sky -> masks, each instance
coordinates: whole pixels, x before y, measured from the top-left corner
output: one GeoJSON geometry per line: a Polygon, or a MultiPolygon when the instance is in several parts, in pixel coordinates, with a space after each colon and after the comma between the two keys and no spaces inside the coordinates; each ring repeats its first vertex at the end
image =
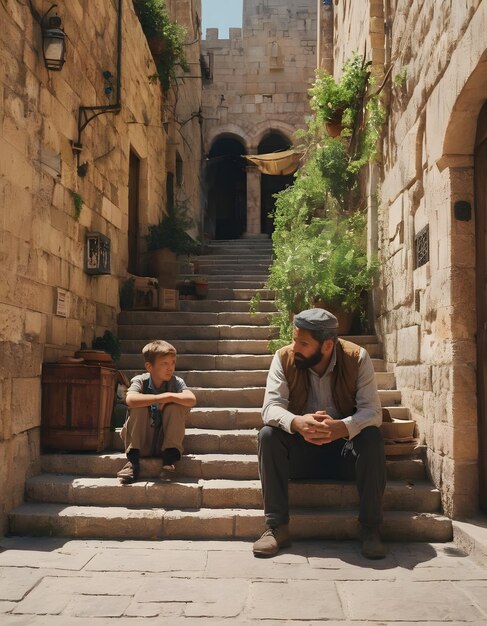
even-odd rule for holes
{"type": "Polygon", "coordinates": [[[206,39],[206,28],[219,28],[219,38],[228,38],[228,27],[242,27],[242,4],[243,0],[202,0],[202,24],[203,38],[206,39]]]}

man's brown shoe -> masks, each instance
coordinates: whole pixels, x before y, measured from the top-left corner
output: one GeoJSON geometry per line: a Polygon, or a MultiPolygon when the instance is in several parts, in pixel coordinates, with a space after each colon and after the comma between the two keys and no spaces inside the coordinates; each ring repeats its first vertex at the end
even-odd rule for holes
{"type": "Polygon", "coordinates": [[[372,529],[362,528],[361,535],[362,548],[361,550],[363,557],[370,559],[382,559],[386,557],[387,553],[387,549],[382,540],[378,529],[372,529]]]}
{"type": "Polygon", "coordinates": [[[269,557],[277,554],[280,548],[287,547],[291,545],[289,530],[289,526],[286,524],[274,528],[268,527],[259,539],[253,544],[253,552],[255,557],[269,557]]]}

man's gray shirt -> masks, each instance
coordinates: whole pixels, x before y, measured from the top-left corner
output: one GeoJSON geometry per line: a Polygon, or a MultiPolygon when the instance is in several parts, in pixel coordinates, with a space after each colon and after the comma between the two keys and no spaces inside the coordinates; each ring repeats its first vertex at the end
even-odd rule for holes
{"type": "MultiPolygon", "coordinates": [[[[382,412],[375,379],[375,374],[372,362],[369,355],[365,349],[361,347],[359,355],[359,366],[356,399],[356,412],[349,416],[344,416],[339,413],[333,401],[331,383],[332,373],[336,365],[336,348],[334,351],[329,365],[324,375],[320,377],[312,369],[308,370],[310,384],[306,412],[311,413],[322,410],[326,411],[332,418],[342,418],[346,426],[351,439],[367,426],[379,426],[382,422],[382,412]]],[[[291,434],[291,424],[295,415],[288,410],[289,398],[289,389],[279,354],[275,353],[268,375],[262,413],[264,424],[278,427],[291,434]]]]}

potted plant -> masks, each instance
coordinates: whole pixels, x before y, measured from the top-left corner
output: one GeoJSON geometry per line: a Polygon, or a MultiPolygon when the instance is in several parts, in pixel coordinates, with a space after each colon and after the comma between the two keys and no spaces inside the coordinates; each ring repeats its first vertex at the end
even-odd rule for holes
{"type": "Polygon", "coordinates": [[[344,65],[342,75],[338,82],[324,70],[317,70],[315,82],[310,90],[311,100],[311,106],[316,112],[319,122],[324,122],[330,137],[339,137],[344,129],[351,130],[362,107],[370,76],[370,62],[365,62],[360,55],[354,54],[344,65]]]}
{"type": "Polygon", "coordinates": [[[186,71],[190,70],[184,53],[184,47],[186,36],[186,28],[170,20],[165,0],[133,0],[134,8],[146,37],[157,68],[157,73],[150,77],[151,80],[159,80],[163,88],[167,92],[174,77],[176,67],[180,66],[186,71]]]}
{"type": "Polygon", "coordinates": [[[171,208],[158,224],[150,225],[146,237],[148,252],[148,272],[150,276],[158,277],[161,285],[167,287],[171,287],[171,283],[175,283],[178,273],[178,267],[177,256],[196,254],[199,250],[199,243],[188,234],[187,230],[193,226],[193,219],[189,216],[187,206],[180,203],[171,208]]]}
{"type": "Polygon", "coordinates": [[[319,306],[335,314],[339,320],[339,334],[348,334],[355,314],[363,314],[363,292],[371,287],[377,264],[368,260],[366,248],[366,215],[358,211],[348,215],[343,215],[335,208],[328,207],[324,215],[314,216],[309,220],[299,223],[295,222],[293,229],[286,232],[286,236],[276,238],[275,257],[267,287],[275,291],[277,307],[282,318],[280,322],[286,339],[288,338],[293,315],[303,309],[319,306]]]}

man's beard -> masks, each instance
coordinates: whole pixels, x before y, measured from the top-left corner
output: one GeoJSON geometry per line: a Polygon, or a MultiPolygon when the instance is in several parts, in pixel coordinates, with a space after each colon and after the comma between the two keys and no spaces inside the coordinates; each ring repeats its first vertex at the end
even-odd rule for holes
{"type": "Polygon", "coordinates": [[[322,360],[323,356],[320,346],[315,353],[306,359],[301,353],[295,352],[294,357],[294,363],[297,369],[303,370],[308,369],[318,364],[322,360]]]}

